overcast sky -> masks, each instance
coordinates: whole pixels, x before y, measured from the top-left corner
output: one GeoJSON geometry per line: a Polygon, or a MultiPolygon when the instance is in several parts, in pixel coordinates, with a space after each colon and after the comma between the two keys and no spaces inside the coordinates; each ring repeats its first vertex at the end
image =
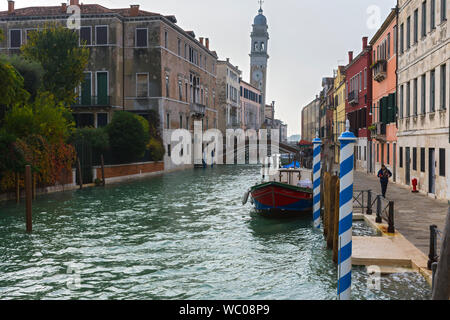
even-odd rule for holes
{"type": "MultiPolygon", "coordinates": [[[[264,0],[263,9],[268,21],[270,38],[268,48],[270,57],[268,71],[267,102],[276,101],[276,111],[275,116],[288,124],[288,135],[299,134],[301,129],[301,109],[320,92],[322,77],[332,75],[338,64],[346,65],[348,57],[347,51],[353,50],[356,56],[361,50],[363,36],[372,37],[376,30],[375,25],[382,23],[396,3],[396,0],[322,0],[318,1],[298,0],[264,0]],[[381,19],[377,19],[377,12],[371,10],[373,5],[378,7],[381,19]]],[[[177,16],[178,25],[186,30],[193,30],[197,37],[210,37],[210,48],[218,53],[220,59],[230,58],[232,63],[239,66],[243,73],[243,79],[249,82],[250,57],[249,59],[251,26],[259,8],[258,0],[153,0],[149,1],[137,0],[80,0],[86,4],[96,3],[106,7],[115,8],[127,7],[131,4],[140,4],[143,10],[177,16]]],[[[65,0],[16,0],[16,8],[44,5],[59,5],[65,0]]],[[[0,0],[0,11],[7,10],[7,0],[0,0]]]]}

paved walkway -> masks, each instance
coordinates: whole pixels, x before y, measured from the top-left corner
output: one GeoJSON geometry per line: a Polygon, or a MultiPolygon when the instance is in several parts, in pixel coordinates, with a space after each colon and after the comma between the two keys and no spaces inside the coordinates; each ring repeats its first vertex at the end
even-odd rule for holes
{"type": "MultiPolygon", "coordinates": [[[[387,189],[386,198],[395,202],[394,206],[395,210],[394,215],[394,220],[395,228],[408,240],[423,252],[428,255],[429,247],[429,226],[434,224],[438,226],[438,229],[443,230],[448,209],[448,201],[436,200],[429,197],[423,194],[414,194],[408,189],[400,185],[390,182],[387,189]]],[[[381,194],[381,189],[379,181],[376,176],[356,171],[354,177],[354,190],[371,190],[377,194],[381,194]]]]}

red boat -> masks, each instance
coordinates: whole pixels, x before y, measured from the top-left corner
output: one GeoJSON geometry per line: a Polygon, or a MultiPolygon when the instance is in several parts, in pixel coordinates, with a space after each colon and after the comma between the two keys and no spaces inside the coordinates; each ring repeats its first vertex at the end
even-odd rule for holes
{"type": "MultiPolygon", "coordinates": [[[[249,192],[251,195],[256,210],[260,213],[270,216],[287,216],[312,213],[313,199],[313,190],[308,188],[304,188],[280,182],[270,181],[272,182],[263,183],[252,187],[249,192]]],[[[247,202],[245,198],[243,202],[247,202]]]]}

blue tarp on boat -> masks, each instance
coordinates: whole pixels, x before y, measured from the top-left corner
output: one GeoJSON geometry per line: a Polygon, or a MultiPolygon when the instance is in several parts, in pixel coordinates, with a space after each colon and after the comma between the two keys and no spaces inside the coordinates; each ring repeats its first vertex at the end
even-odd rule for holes
{"type": "Polygon", "coordinates": [[[295,168],[300,168],[300,163],[296,161],[294,162],[291,163],[291,164],[283,166],[283,168],[287,169],[290,168],[294,168],[294,164],[295,164],[295,168]]]}

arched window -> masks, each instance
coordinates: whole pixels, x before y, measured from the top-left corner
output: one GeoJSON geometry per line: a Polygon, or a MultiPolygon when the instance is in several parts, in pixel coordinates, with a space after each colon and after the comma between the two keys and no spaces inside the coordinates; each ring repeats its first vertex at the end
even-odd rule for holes
{"type": "Polygon", "coordinates": [[[254,51],[258,51],[258,44],[256,41],[254,44],[254,51]]]}
{"type": "Polygon", "coordinates": [[[263,42],[261,42],[261,51],[265,51],[265,43],[263,42]]]}

